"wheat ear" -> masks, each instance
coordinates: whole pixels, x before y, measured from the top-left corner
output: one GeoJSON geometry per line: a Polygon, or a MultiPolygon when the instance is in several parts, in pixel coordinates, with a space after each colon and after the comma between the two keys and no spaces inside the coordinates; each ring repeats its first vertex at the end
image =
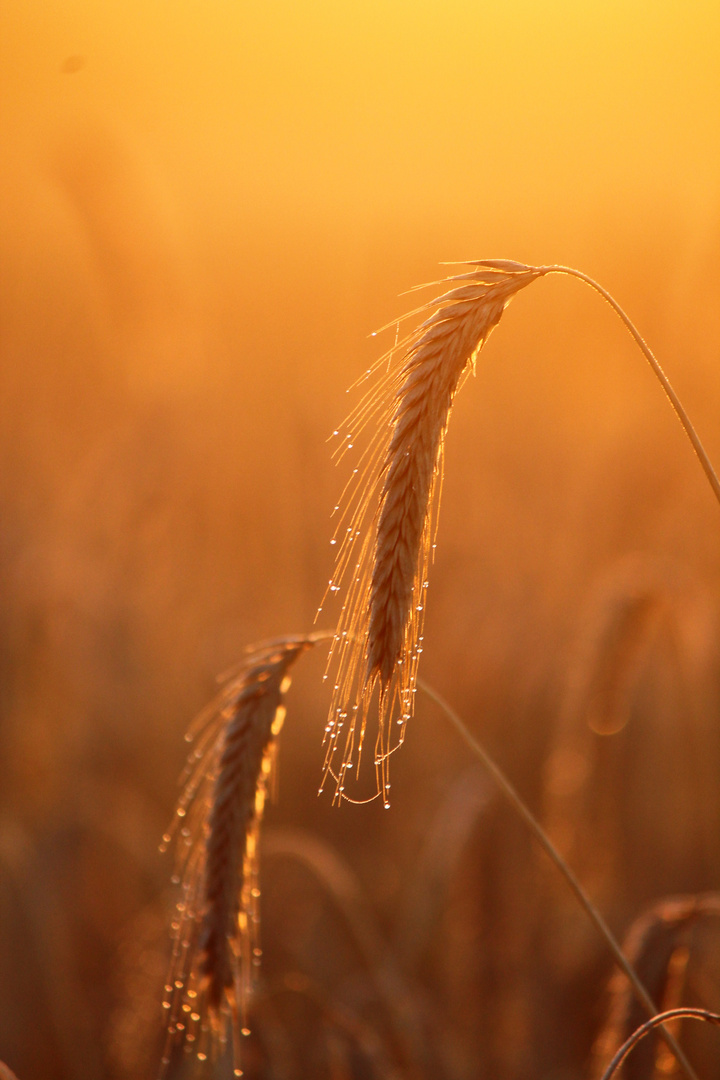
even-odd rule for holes
{"type": "Polygon", "coordinates": [[[325,782],[333,777],[336,798],[346,798],[345,779],[355,757],[359,760],[374,688],[378,687],[378,733],[375,746],[376,790],[388,806],[388,758],[404,738],[406,722],[413,713],[418,663],[422,645],[427,578],[436,524],[445,435],[455,392],[513,295],[538,278],[554,273],[575,276],[599,293],[619,316],[654,371],[691,442],[719,502],[720,483],[692,423],[654,355],[620,305],[597,282],[579,271],[561,265],[533,266],[504,260],[474,261],[469,271],[446,280],[455,287],[417,311],[430,313],[417,329],[395,345],[367,374],[378,379],[348,419],[340,450],[349,450],[367,425],[374,429],[346,491],[347,499],[333,543],[341,542],[330,592],[346,591],[328,668],[337,672],[326,730],[325,782]],[[393,718],[400,727],[395,743],[389,738],[393,718]],[[392,363],[395,352],[401,353],[399,363],[392,363]]]}
{"type": "Polygon", "coordinates": [[[235,1073],[241,1076],[237,1031],[247,1029],[246,1011],[259,958],[258,834],[276,750],[275,739],[284,721],[284,695],[289,683],[288,671],[298,656],[327,634],[285,638],[251,649],[244,663],[213,702],[199,716],[187,736],[194,744],[182,779],[184,787],[172,829],[162,838],[166,848],[178,832],[178,865],[174,880],[182,887],[173,926],[174,947],[164,1006],[170,1015],[163,1067],[168,1066],[174,1044],[181,1043],[201,1061],[218,1056],[227,1039],[228,1027],[233,1034],[235,1073]]]}
{"type": "Polygon", "coordinates": [[[335,541],[342,540],[332,590],[337,592],[343,579],[348,586],[332,654],[338,654],[338,668],[327,731],[326,775],[335,777],[337,795],[342,795],[355,750],[360,753],[373,689],[379,685],[379,732],[375,753],[379,792],[388,800],[387,758],[392,751],[387,727],[396,705],[400,707],[400,743],[409,717],[421,644],[426,580],[429,565],[445,434],[455,392],[512,297],[541,273],[519,262],[490,261],[474,263],[472,271],[447,279],[455,286],[422,309],[431,312],[416,330],[395,347],[403,353],[399,364],[384,374],[381,363],[373,370],[380,373],[378,383],[348,420],[344,445],[349,449],[364,426],[375,420],[375,433],[365,451],[335,541]],[[366,530],[374,519],[374,538],[370,543],[366,530]]]}

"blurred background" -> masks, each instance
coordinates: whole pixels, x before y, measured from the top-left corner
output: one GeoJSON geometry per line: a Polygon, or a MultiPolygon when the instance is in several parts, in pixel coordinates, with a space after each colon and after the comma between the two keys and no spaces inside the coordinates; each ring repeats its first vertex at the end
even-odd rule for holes
{"type": "MultiPolygon", "coordinates": [[[[347,476],[332,464],[327,438],[358,398],[345,390],[390,342],[368,335],[415,304],[402,291],[445,274],[440,261],[490,257],[574,265],[600,280],[629,311],[670,375],[715,462],[720,462],[720,11],[715,0],[509,0],[503,3],[192,0],[29,0],[0,9],[0,339],[0,1055],[22,1080],[130,1080],[156,1077],[162,1041],[161,994],[169,954],[170,860],[156,850],[175,803],[185,728],[250,641],[310,629],[332,567],[330,514],[347,476]]],[[[421,675],[452,702],[523,792],[620,936],[653,904],[635,943],[657,1002],[720,1006],[720,940],[713,897],[668,907],[667,896],[709,894],[720,887],[720,513],[655,379],[608,308],[577,280],[542,279],[514,301],[457,401],[447,444],[445,484],[421,675]]],[[[327,699],[320,650],[298,663],[281,741],[279,798],[267,813],[262,862],[264,963],[247,1051],[247,1075],[278,1080],[565,1078],[590,1075],[630,1021],[621,986],[607,990],[613,964],[583,914],[433,703],[419,700],[404,749],[393,759],[393,807],[342,807],[317,796],[327,699]]],[[[718,1075],[718,1034],[689,1027],[681,1036],[702,1075],[718,1075]]],[[[674,1061],[653,1050],[633,1075],[672,1075],[674,1061]]]]}

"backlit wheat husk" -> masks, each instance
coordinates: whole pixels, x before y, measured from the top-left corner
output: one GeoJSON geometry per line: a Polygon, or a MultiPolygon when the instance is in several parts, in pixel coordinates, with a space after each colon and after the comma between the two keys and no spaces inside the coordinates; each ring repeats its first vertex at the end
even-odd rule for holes
{"type": "Polygon", "coordinates": [[[375,382],[346,422],[340,451],[352,450],[357,438],[370,431],[338,511],[342,511],[334,541],[340,548],[330,592],[342,592],[342,609],[327,671],[334,675],[334,690],[326,731],[325,779],[332,777],[336,798],[351,798],[347,790],[348,772],[359,760],[370,708],[378,709],[378,729],[374,756],[377,792],[388,805],[388,757],[403,741],[406,723],[412,714],[418,663],[422,648],[428,572],[433,549],[442,473],[444,440],[454,395],[512,296],[546,271],[505,260],[469,264],[471,269],[446,281],[453,287],[420,310],[428,315],[418,328],[396,344],[366,375],[375,382]]]}
{"type": "Polygon", "coordinates": [[[174,1044],[180,1043],[201,1062],[220,1056],[230,1031],[233,1038],[236,1073],[240,1075],[238,1033],[247,1027],[246,1013],[255,970],[260,961],[259,935],[258,835],[276,751],[276,738],[284,718],[284,695],[289,683],[288,670],[300,654],[313,646],[318,635],[283,639],[255,648],[215,701],[198,717],[187,738],[194,743],[183,778],[184,786],[172,830],[162,839],[166,847],[176,834],[178,863],[175,880],[182,890],[172,927],[174,946],[164,1005],[169,1015],[168,1036],[163,1066],[168,1066],[174,1044]]]}

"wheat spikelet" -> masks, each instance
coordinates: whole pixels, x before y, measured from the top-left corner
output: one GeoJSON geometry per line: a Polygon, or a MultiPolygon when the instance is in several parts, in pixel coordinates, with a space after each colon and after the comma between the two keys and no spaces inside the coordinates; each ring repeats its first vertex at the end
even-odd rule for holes
{"type": "Polygon", "coordinates": [[[181,1043],[201,1061],[217,1057],[226,1043],[228,1028],[232,1030],[235,1073],[240,1076],[238,1029],[247,1030],[246,1013],[255,968],[260,958],[259,940],[258,834],[276,750],[275,740],[284,718],[283,696],[289,684],[288,670],[298,657],[325,634],[281,639],[252,649],[239,672],[232,677],[215,700],[200,715],[186,738],[195,743],[183,775],[184,788],[172,828],[163,838],[163,848],[168,846],[177,832],[179,855],[174,881],[182,887],[172,928],[174,946],[164,1005],[170,1016],[163,1066],[168,1066],[174,1044],[181,1043]]]}
{"type": "Polygon", "coordinates": [[[337,672],[326,733],[325,778],[334,777],[336,797],[344,797],[346,773],[360,753],[374,688],[379,687],[379,724],[375,752],[378,792],[388,802],[387,759],[402,741],[406,723],[412,712],[418,661],[422,648],[422,630],[428,572],[436,522],[445,435],[455,392],[513,295],[546,271],[508,261],[473,262],[471,271],[447,279],[455,286],[419,310],[430,313],[416,330],[394,346],[369,373],[378,380],[348,419],[342,450],[351,449],[357,436],[369,425],[374,428],[348,489],[346,506],[333,542],[341,542],[331,592],[347,589],[331,653],[337,672]],[[392,746],[388,728],[394,719],[400,728],[397,742],[392,746]],[[395,352],[401,352],[400,362],[392,363],[395,352]]]}

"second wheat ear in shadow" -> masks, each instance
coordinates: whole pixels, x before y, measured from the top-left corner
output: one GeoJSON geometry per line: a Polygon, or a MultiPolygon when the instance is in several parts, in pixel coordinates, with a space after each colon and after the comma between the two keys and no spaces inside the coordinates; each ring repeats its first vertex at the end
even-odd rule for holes
{"type": "Polygon", "coordinates": [[[254,647],[215,700],[200,715],[186,737],[194,744],[181,781],[184,785],[172,829],[163,837],[163,848],[175,839],[178,853],[175,880],[181,891],[173,924],[173,952],[164,1005],[170,1016],[162,1068],[169,1067],[174,1047],[181,1045],[201,1062],[220,1058],[231,1034],[235,1075],[241,1075],[239,1036],[247,1031],[247,1007],[261,953],[259,939],[258,835],[277,750],[276,740],[285,716],[284,696],[290,684],[289,671],[299,656],[328,635],[322,633],[281,639],[254,647]]]}

